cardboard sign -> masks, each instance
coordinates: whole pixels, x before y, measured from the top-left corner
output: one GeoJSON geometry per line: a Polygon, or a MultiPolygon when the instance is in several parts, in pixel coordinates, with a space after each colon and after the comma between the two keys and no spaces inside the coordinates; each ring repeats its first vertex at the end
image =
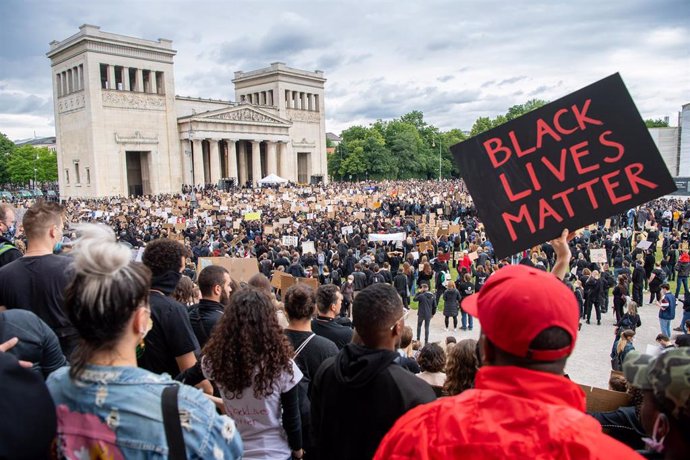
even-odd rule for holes
{"type": "Polygon", "coordinates": [[[341,228],[341,233],[344,235],[352,234],[353,232],[353,226],[345,226],[341,228]]]}
{"type": "Polygon", "coordinates": [[[239,282],[248,282],[251,277],[258,273],[259,273],[258,262],[256,258],[239,258],[217,257],[200,257],[198,260],[197,272],[201,272],[206,266],[213,265],[218,265],[224,267],[229,271],[231,278],[239,282]]]}
{"type": "Polygon", "coordinates": [[[586,408],[587,412],[606,412],[615,410],[622,406],[626,406],[630,405],[630,397],[627,393],[608,390],[585,385],[579,385],[581,389],[585,392],[586,398],[586,408]]]}
{"type": "Polygon", "coordinates": [[[620,76],[615,74],[491,130],[455,145],[451,149],[489,238],[493,244],[496,257],[500,259],[558,236],[564,228],[580,228],[676,190],[676,186],[620,76]]]}
{"type": "Polygon", "coordinates": [[[596,248],[590,250],[590,261],[594,263],[601,264],[607,263],[607,257],[605,248],[596,248]]]}
{"type": "Polygon", "coordinates": [[[299,278],[295,278],[297,284],[305,284],[309,286],[315,291],[319,288],[319,283],[318,279],[314,278],[307,278],[297,277],[299,278]]]}
{"type": "Polygon", "coordinates": [[[428,241],[424,241],[417,244],[420,253],[424,253],[429,250],[433,250],[433,245],[432,243],[428,241]]]}

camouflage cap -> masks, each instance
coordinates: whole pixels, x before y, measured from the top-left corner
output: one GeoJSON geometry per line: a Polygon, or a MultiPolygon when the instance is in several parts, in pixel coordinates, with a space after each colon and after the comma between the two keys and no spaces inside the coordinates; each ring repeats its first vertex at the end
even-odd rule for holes
{"type": "Polygon", "coordinates": [[[682,348],[668,349],[656,357],[652,357],[648,355],[642,355],[636,352],[631,352],[623,365],[625,376],[632,385],[645,390],[652,390],[655,398],[661,409],[668,415],[676,419],[690,418],[690,348],[684,347],[682,348]]]}
{"type": "Polygon", "coordinates": [[[623,370],[625,377],[629,384],[642,390],[653,390],[648,376],[648,370],[649,364],[653,361],[654,356],[640,353],[642,352],[632,351],[627,355],[623,364],[623,370]]]}

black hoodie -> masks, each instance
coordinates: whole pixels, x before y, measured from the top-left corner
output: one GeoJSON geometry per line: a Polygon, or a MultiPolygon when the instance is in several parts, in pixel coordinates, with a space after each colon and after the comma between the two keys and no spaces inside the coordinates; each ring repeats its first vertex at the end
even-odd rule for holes
{"type": "Polygon", "coordinates": [[[381,440],[398,418],[415,406],[433,401],[436,395],[428,384],[403,368],[398,364],[400,356],[396,351],[369,348],[350,343],[334,357],[324,361],[312,382],[311,389],[311,403],[312,423],[316,444],[313,459],[371,459],[381,440]]]}

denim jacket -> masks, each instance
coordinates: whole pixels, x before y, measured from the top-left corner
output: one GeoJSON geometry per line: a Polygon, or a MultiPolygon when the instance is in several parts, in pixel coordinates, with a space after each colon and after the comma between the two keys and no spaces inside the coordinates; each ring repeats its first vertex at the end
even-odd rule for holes
{"type": "MultiPolygon", "coordinates": [[[[59,457],[69,459],[95,458],[130,459],[168,459],[168,449],[164,429],[161,405],[161,393],[166,386],[177,384],[167,374],[159,375],[136,367],[113,367],[88,365],[78,380],[70,380],[68,367],[62,367],[49,376],[47,384],[56,406],[58,419],[58,443],[59,457]]],[[[198,390],[181,384],[178,396],[178,408],[188,459],[235,459],[241,457],[243,449],[241,438],[231,417],[217,415],[214,404],[198,390]]]]}

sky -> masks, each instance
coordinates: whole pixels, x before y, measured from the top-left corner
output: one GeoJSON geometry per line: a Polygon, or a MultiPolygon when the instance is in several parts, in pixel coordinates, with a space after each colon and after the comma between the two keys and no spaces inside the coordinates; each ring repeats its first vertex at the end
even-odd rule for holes
{"type": "Polygon", "coordinates": [[[415,109],[423,112],[426,121],[442,129],[469,130],[477,117],[502,115],[510,107],[534,98],[553,100],[619,71],[644,119],[669,117],[674,126],[681,106],[690,102],[690,0],[504,1],[377,1],[285,1],[202,1],[0,0],[0,128],[12,140],[55,135],[50,63],[45,55],[52,40],[62,40],[76,33],[83,23],[100,26],[102,31],[148,39],[170,38],[177,53],[175,60],[175,91],[177,95],[234,100],[233,73],[261,68],[278,61],[300,69],[325,71],[326,130],[337,133],[353,125],[397,118],[415,109]]]}

